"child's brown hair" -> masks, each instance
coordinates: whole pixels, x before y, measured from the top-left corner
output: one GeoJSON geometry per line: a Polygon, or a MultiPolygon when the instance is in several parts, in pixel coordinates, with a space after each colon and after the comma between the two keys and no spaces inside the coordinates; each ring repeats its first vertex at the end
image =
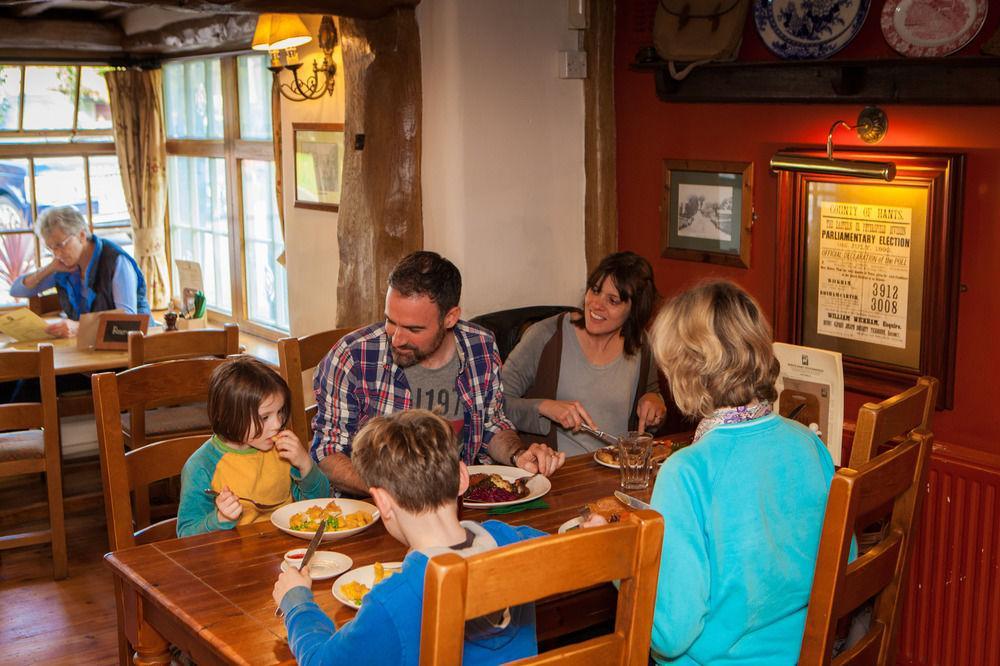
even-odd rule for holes
{"type": "Polygon", "coordinates": [[[384,488],[403,509],[417,514],[435,509],[450,501],[456,501],[459,489],[459,448],[455,434],[450,424],[441,417],[426,410],[415,409],[373,418],[360,431],[354,439],[351,458],[360,476],[369,487],[384,488]]]}
{"type": "Polygon", "coordinates": [[[208,415],[214,432],[226,440],[239,443],[259,437],[263,430],[259,412],[260,404],[272,395],[280,395],[284,402],[280,415],[283,424],[287,422],[290,410],[290,390],[282,377],[263,362],[250,356],[241,356],[227,361],[215,369],[211,376],[208,399],[208,415]]]}

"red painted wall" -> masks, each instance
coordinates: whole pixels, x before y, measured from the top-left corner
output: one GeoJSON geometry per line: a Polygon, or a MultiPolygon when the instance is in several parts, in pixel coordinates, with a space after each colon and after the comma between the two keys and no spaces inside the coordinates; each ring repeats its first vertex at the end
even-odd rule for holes
{"type": "MultiPolygon", "coordinates": [[[[652,75],[628,70],[639,45],[648,43],[651,12],[656,0],[618,0],[615,94],[617,129],[617,162],[620,247],[641,253],[653,263],[659,290],[668,297],[702,278],[719,277],[734,280],[753,294],[768,313],[773,312],[775,274],[787,268],[774,265],[777,178],[767,170],[771,154],[785,146],[822,144],[832,123],[838,119],[854,122],[861,105],[667,104],[656,99],[652,75]],[[751,268],[740,269],[660,258],[659,204],[662,185],[662,161],[666,158],[723,161],[751,161],[754,165],[753,205],[758,217],[752,232],[751,268]]],[[[889,117],[889,132],[879,147],[966,153],[961,281],[969,289],[960,296],[956,374],[955,409],[936,413],[933,429],[938,440],[982,451],[1000,453],[1000,107],[941,107],[883,106],[889,117]]],[[[836,57],[893,57],[876,23],[882,4],[876,0],[859,38],[836,57]]],[[[744,53],[748,59],[773,59],[749,25],[744,38],[744,53]]],[[[838,130],[834,146],[853,147],[863,145],[852,132],[838,130]]],[[[1000,12],[994,12],[979,38],[966,50],[972,50],[1000,24],[1000,12]]],[[[850,394],[845,413],[851,416],[868,397],[850,394]]]]}

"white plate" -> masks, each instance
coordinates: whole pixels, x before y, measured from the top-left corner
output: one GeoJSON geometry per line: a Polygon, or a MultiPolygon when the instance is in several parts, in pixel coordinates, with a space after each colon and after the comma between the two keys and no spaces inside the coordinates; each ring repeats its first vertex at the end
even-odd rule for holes
{"type": "MultiPolygon", "coordinates": [[[[312,580],[326,580],[338,575],[350,569],[353,564],[353,560],[348,556],[341,553],[329,551],[316,551],[309,565],[312,580]]],[[[289,566],[288,561],[281,561],[281,568],[282,572],[288,571],[289,566]]]]}
{"type": "MultiPolygon", "coordinates": [[[[547,494],[551,489],[551,481],[543,475],[537,475],[527,481],[528,495],[519,499],[503,502],[496,502],[488,503],[475,502],[465,499],[463,503],[465,507],[476,508],[487,508],[514,505],[531,501],[547,494]]],[[[478,465],[468,467],[469,474],[498,474],[508,480],[512,480],[532,476],[532,473],[517,467],[496,465],[478,465]]]]}
{"type": "Polygon", "coordinates": [[[560,526],[558,530],[558,534],[562,534],[567,532],[573,530],[580,528],[582,522],[583,522],[581,517],[577,516],[565,522],[560,526]]]}
{"type": "Polygon", "coordinates": [[[289,526],[289,522],[292,515],[303,512],[313,506],[324,506],[334,499],[340,507],[344,515],[360,511],[366,511],[373,516],[372,522],[367,525],[352,529],[332,531],[328,530],[323,534],[322,541],[330,541],[344,538],[360,532],[374,525],[379,519],[379,513],[376,507],[370,503],[358,500],[335,498],[317,498],[319,499],[304,500],[292,503],[279,508],[271,514],[271,522],[279,529],[291,535],[310,541],[314,535],[314,531],[293,530],[289,526]]]}
{"type": "MultiPolygon", "coordinates": [[[[619,464],[614,464],[606,462],[600,459],[597,454],[597,452],[604,449],[599,449],[594,451],[593,458],[598,464],[609,468],[616,469],[616,470],[620,468],[619,464]]],[[[608,446],[603,448],[609,448],[608,446]]]]}
{"type": "MultiPolygon", "coordinates": [[[[356,568],[342,575],[333,582],[332,592],[336,599],[349,608],[356,609],[361,606],[355,604],[340,593],[340,587],[345,584],[352,582],[357,582],[367,586],[370,590],[375,584],[374,564],[356,568]]],[[[402,562],[383,562],[383,567],[389,569],[402,567],[402,562]]],[[[395,575],[400,573],[397,571],[395,575]]]]}
{"type": "Polygon", "coordinates": [[[881,16],[881,26],[884,37],[891,47],[900,54],[910,57],[943,57],[961,49],[976,36],[986,20],[989,5],[988,0],[960,0],[956,2],[931,3],[914,0],[889,0],[885,3],[881,16]]]}

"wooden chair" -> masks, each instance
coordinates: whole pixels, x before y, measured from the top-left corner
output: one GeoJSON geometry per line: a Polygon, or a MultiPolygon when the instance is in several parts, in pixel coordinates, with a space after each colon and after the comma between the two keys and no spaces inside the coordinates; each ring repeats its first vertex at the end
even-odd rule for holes
{"type": "Polygon", "coordinates": [[[826,509],[799,662],[803,665],[895,664],[898,631],[908,567],[917,519],[920,512],[933,434],[918,428],[911,432],[904,442],[857,468],[842,468],[834,475],[826,509]],[[849,564],[848,560],[852,539],[863,517],[887,505],[891,506],[891,524],[882,541],[849,564]],[[832,651],[838,621],[874,598],[874,609],[868,630],[857,643],[834,658],[832,651]]]}
{"type": "Polygon", "coordinates": [[[316,405],[305,408],[305,393],[303,385],[303,372],[315,368],[339,341],[354,329],[340,328],[321,332],[299,338],[291,337],[283,338],[278,341],[278,352],[281,374],[288,384],[291,392],[291,428],[307,447],[312,438],[312,420],[316,412],[316,405]]]}
{"type": "Polygon", "coordinates": [[[59,300],[58,293],[46,293],[34,296],[28,297],[28,307],[30,311],[40,316],[48,314],[57,314],[62,311],[62,306],[59,300]]]}
{"type": "Polygon", "coordinates": [[[53,346],[44,343],[35,351],[0,351],[0,382],[37,377],[41,388],[41,403],[16,403],[0,405],[0,477],[39,473],[45,473],[49,513],[49,529],[0,536],[0,550],[50,542],[52,554],[54,579],[60,580],[67,577],[67,556],[61,470],[61,452],[59,422],[56,399],[53,346]]]}
{"type": "MultiPolygon", "coordinates": [[[[148,489],[151,483],[179,476],[186,461],[205,441],[205,434],[176,437],[148,443],[142,447],[126,452],[120,413],[143,401],[175,400],[193,395],[206,397],[210,375],[223,361],[219,359],[185,359],[145,365],[116,374],[108,372],[92,375],[92,382],[109,542],[109,550],[114,551],[176,536],[176,516],[150,525],[148,489]],[[134,512],[129,496],[134,492],[136,507],[134,512]]],[[[132,664],[131,653],[124,631],[124,612],[119,580],[115,578],[116,609],[118,618],[119,664],[132,664]]]]}
{"type": "Polygon", "coordinates": [[[589,587],[617,579],[621,580],[614,632],[518,661],[517,664],[612,664],[646,666],[649,654],[656,586],[663,535],[663,518],[656,512],[644,510],[637,512],[621,523],[528,541],[465,558],[453,553],[438,555],[428,563],[425,579],[419,664],[423,666],[449,666],[461,664],[466,620],[553,595],[589,587]]]}
{"type": "Polygon", "coordinates": [[[894,440],[905,438],[910,432],[918,427],[930,431],[931,419],[934,413],[939,385],[938,380],[932,377],[925,376],[918,379],[916,386],[876,404],[867,402],[859,410],[851,451],[849,466],[856,469],[877,454],[880,447],[894,440]]]}

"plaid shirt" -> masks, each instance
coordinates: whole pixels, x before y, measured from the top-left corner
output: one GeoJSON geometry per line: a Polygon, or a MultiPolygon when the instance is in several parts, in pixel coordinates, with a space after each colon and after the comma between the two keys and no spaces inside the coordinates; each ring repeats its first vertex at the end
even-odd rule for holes
{"type": "MultiPolygon", "coordinates": [[[[352,332],[330,351],[318,367],[314,383],[317,411],[313,424],[315,434],[311,447],[312,457],[318,461],[335,452],[350,456],[352,438],[370,418],[411,408],[411,392],[403,369],[393,362],[390,340],[383,322],[352,332]]],[[[459,366],[456,389],[465,406],[462,457],[467,464],[490,461],[484,447],[499,431],[515,429],[503,412],[503,396],[500,379],[500,359],[492,334],[475,325],[460,320],[454,329],[459,366]]]]}

